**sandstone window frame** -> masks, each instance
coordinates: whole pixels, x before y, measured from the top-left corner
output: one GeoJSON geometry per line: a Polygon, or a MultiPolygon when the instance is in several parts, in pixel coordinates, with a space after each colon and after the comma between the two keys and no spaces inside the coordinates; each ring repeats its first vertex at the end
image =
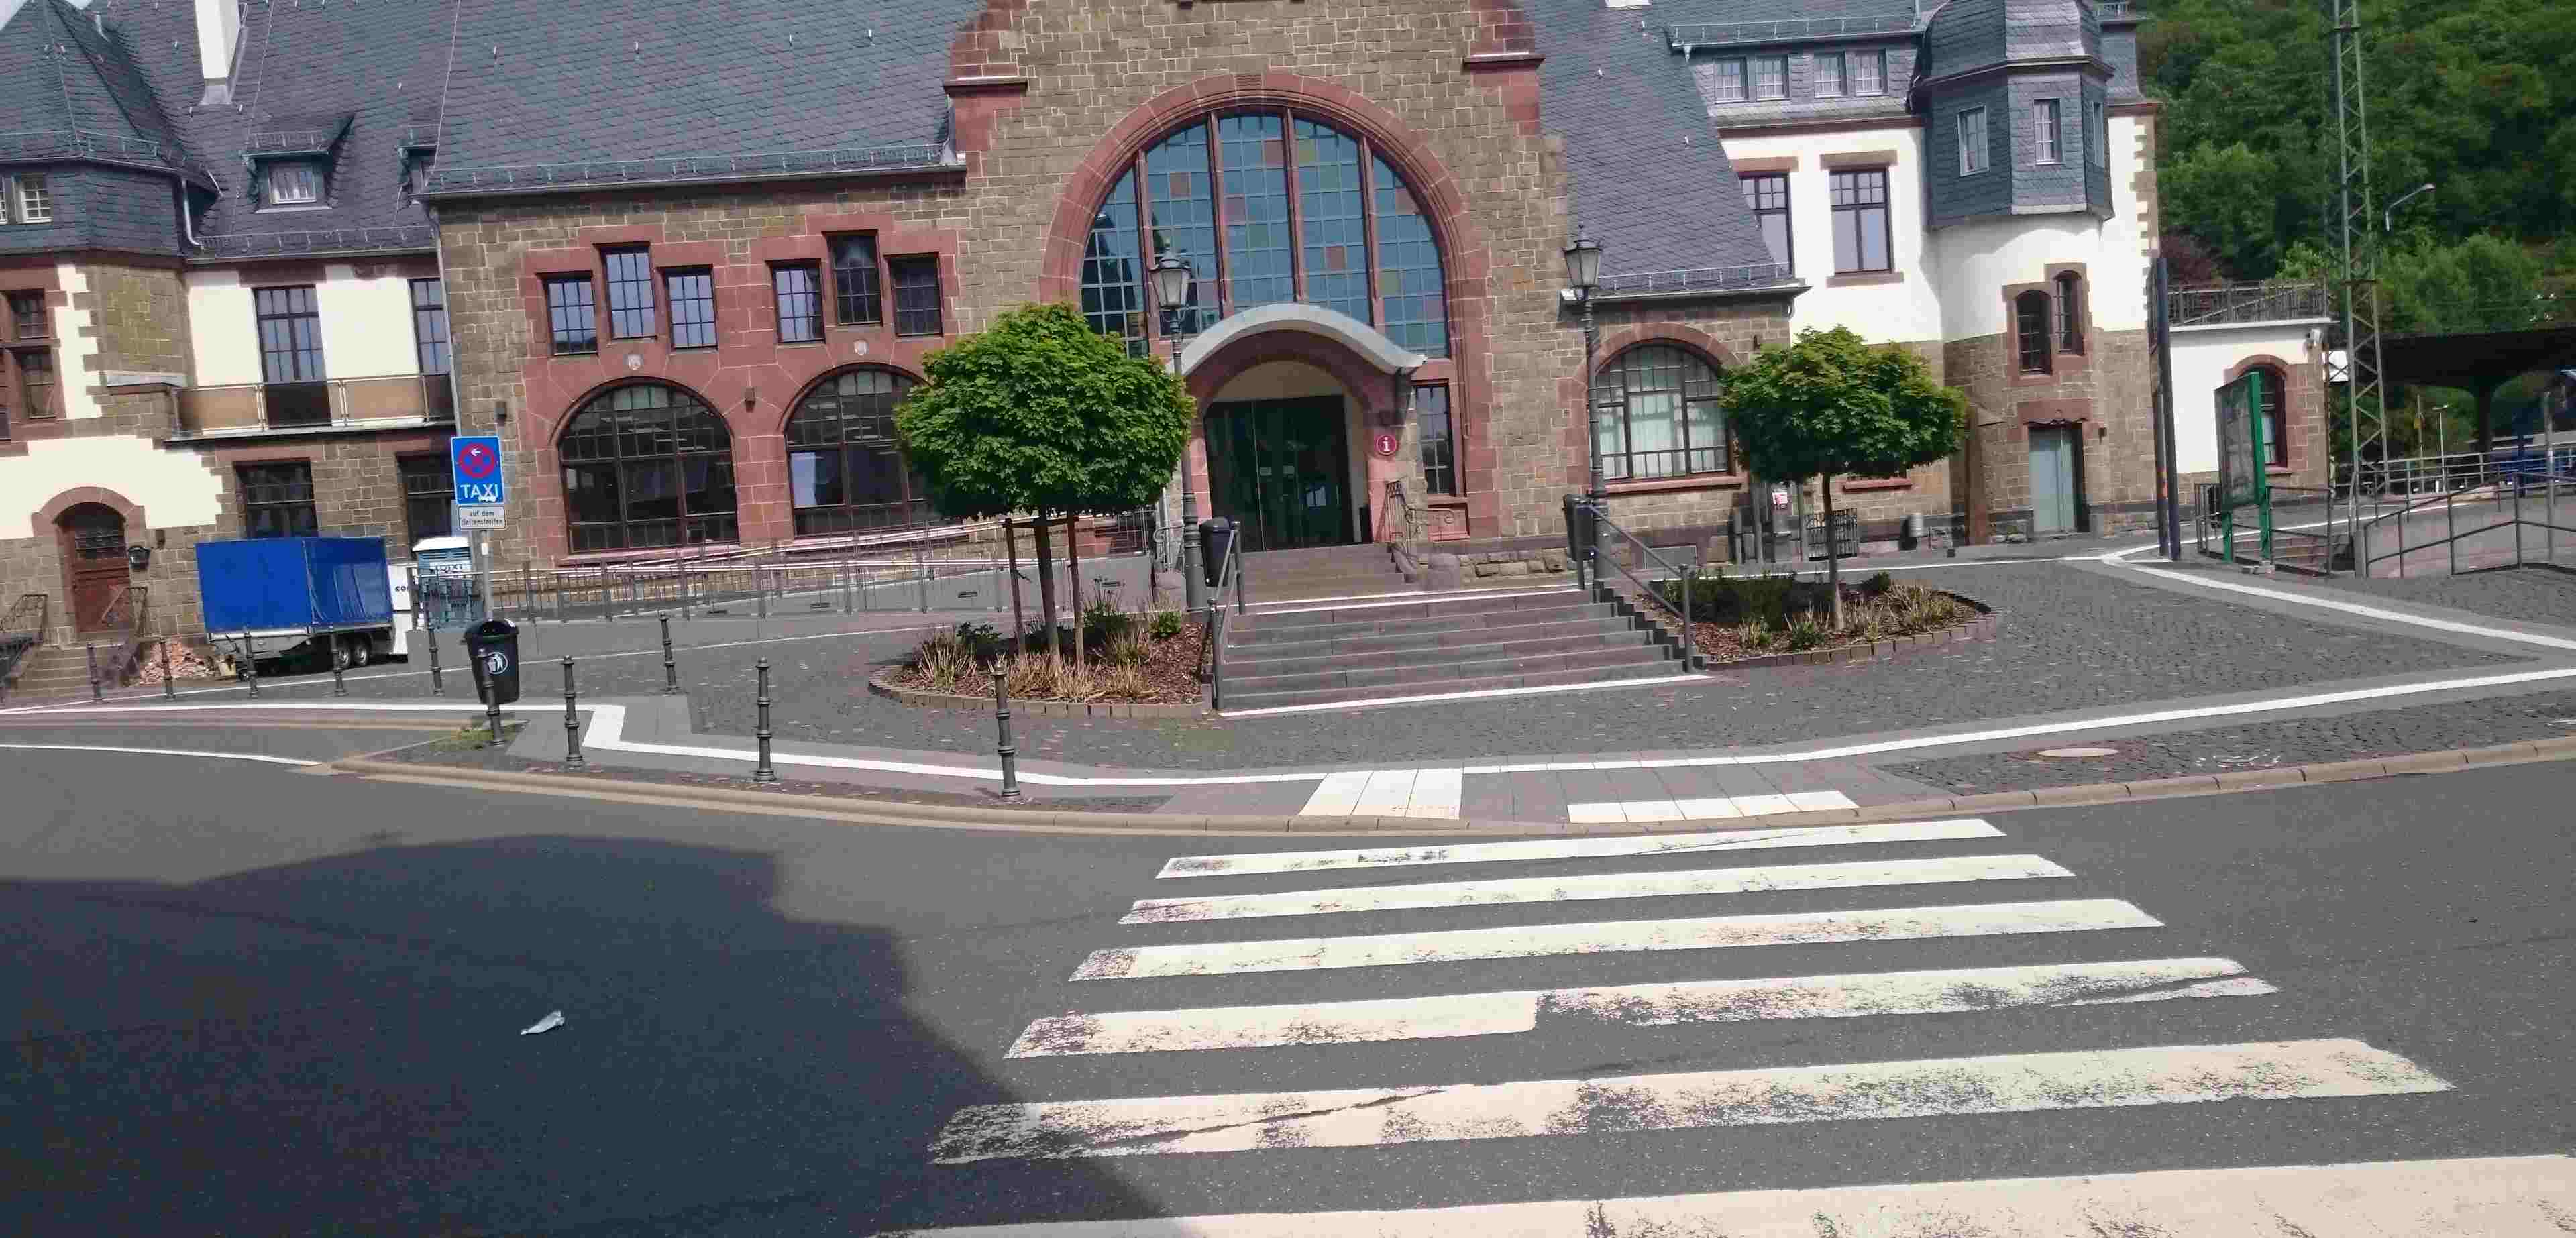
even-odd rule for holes
{"type": "Polygon", "coordinates": [[[771,262],[769,266],[777,339],[780,344],[807,344],[821,342],[825,339],[821,263],[811,259],[771,262]]]}
{"type": "Polygon", "coordinates": [[[848,536],[927,527],[939,523],[922,482],[893,430],[894,409],[919,382],[913,375],[888,365],[843,366],[822,376],[798,396],[781,428],[788,464],[789,503],[796,537],[848,536]],[[859,486],[875,484],[862,501],[859,486]]]}
{"type": "Polygon", "coordinates": [[[611,340],[652,339],[661,336],[659,305],[655,287],[657,280],[649,245],[615,245],[600,248],[601,267],[604,277],[611,340]]]}
{"type": "Polygon", "coordinates": [[[886,257],[887,286],[893,302],[892,325],[896,336],[937,336],[944,333],[940,262],[937,254],[900,254],[886,257]]]}
{"type": "Polygon", "coordinates": [[[574,554],[739,542],[740,497],[735,477],[733,431],[711,404],[687,388],[658,379],[624,382],[593,394],[567,419],[555,438],[567,548],[574,554]],[[692,494],[708,495],[702,504],[691,502],[692,494]]]}
{"type": "Polygon", "coordinates": [[[596,295],[591,273],[585,272],[548,274],[540,277],[548,312],[550,356],[594,355],[598,352],[599,334],[596,316],[596,295]]]}
{"type": "Polygon", "coordinates": [[[2051,298],[2047,292],[2034,289],[2017,294],[2013,300],[2015,320],[2016,362],[2018,372],[2023,375],[2044,375],[2053,372],[2052,319],[2051,298]]]}
{"type": "Polygon", "coordinates": [[[713,269],[706,265],[662,269],[665,299],[668,306],[669,346],[676,351],[717,349],[721,339],[718,327],[716,292],[713,269]]]}
{"type": "Polygon", "coordinates": [[[884,291],[887,285],[877,235],[865,232],[827,234],[826,240],[834,300],[834,323],[839,326],[884,324],[884,291]]]}
{"type": "Polygon", "coordinates": [[[2058,331],[2057,352],[2081,355],[2085,350],[2083,300],[2083,277],[2072,271],[2064,271],[2054,277],[2058,331]]]}
{"type": "Polygon", "coordinates": [[[1606,483],[1652,482],[1690,478],[1716,478],[1736,475],[1732,428],[1721,404],[1725,373],[1717,361],[1698,350],[1669,339],[1651,339],[1625,347],[1600,362],[1588,381],[1601,475],[1606,483]],[[1641,404],[1646,406],[1645,426],[1651,431],[1660,428],[1670,433],[1648,435],[1672,446],[1638,448],[1641,404]],[[1641,468],[1640,457],[1663,458],[1641,468]],[[1713,432],[1713,439],[1703,440],[1702,432],[1713,432]]]}
{"type": "Polygon", "coordinates": [[[1449,383],[1444,382],[1416,383],[1412,393],[1418,437],[1418,456],[1425,494],[1444,497],[1464,496],[1459,458],[1456,421],[1449,383]]]}
{"type": "Polygon", "coordinates": [[[235,468],[245,538],[316,536],[320,531],[310,459],[286,459],[237,464],[235,468]]]}
{"type": "Polygon", "coordinates": [[[1829,168],[1829,196],[1833,215],[1836,275],[1846,275],[1894,271],[1891,188],[1892,172],[1890,166],[1829,168]],[[1878,263],[1871,264],[1873,239],[1878,263]]]}

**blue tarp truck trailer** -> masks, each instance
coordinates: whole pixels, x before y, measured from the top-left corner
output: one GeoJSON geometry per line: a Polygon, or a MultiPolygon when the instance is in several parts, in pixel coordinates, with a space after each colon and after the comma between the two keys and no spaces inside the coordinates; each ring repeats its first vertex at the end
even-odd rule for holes
{"type": "Polygon", "coordinates": [[[408,655],[408,626],[397,622],[398,609],[408,609],[409,583],[404,568],[389,565],[381,539],[354,537],[291,537],[199,542],[196,547],[199,588],[208,634],[217,643],[257,657],[329,654],[343,665],[363,665],[385,655],[408,655]]]}

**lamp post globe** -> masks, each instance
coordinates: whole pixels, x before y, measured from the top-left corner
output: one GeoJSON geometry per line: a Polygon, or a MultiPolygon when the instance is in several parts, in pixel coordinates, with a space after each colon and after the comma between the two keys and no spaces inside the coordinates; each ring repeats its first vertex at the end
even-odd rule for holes
{"type": "MultiPolygon", "coordinates": [[[[1180,375],[1184,332],[1181,327],[1195,274],[1189,261],[1166,254],[1156,259],[1150,267],[1148,283],[1156,309],[1170,326],[1173,374],[1180,375]]],[[[1187,611],[1199,612],[1206,604],[1198,514],[1190,460],[1190,446],[1185,444],[1180,466],[1184,598],[1187,611]]],[[[1194,439],[1198,437],[1195,411],[1192,418],[1194,439]]]]}

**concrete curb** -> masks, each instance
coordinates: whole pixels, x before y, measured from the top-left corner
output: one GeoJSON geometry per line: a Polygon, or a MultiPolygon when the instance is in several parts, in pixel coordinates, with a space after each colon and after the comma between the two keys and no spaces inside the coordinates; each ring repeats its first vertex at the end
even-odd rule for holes
{"type": "MultiPolygon", "coordinates": [[[[1202,703],[1190,704],[1132,702],[1084,702],[1036,701],[1013,698],[1009,705],[1015,717],[1166,719],[1196,719],[1216,716],[1202,703]]],[[[991,698],[931,692],[904,687],[886,681],[887,671],[879,671],[866,681],[869,692],[905,704],[920,707],[989,712],[994,708],[991,698]]]]}
{"type": "Polygon", "coordinates": [[[535,792],[683,802],[881,825],[1180,833],[1203,832],[1311,835],[1357,833],[1617,834],[1694,833],[1734,829],[1938,818],[2045,807],[2082,806],[2465,770],[2492,765],[2576,759],[2576,736],[2501,745],[2218,774],[1909,800],[1854,808],[1786,813],[1728,820],[1578,824],[1503,820],[1463,821],[1398,817],[1245,816],[1048,810],[1038,806],[951,807],[621,780],[607,774],[577,776],[488,770],[351,757],[328,763],[330,771],[411,781],[474,784],[535,792]]]}

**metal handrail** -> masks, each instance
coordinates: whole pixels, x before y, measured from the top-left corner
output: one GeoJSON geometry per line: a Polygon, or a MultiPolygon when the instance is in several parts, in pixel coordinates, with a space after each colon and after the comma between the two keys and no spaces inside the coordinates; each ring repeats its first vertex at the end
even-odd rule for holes
{"type": "Polygon", "coordinates": [[[1684,669],[1696,670],[1701,665],[1694,616],[1695,583],[1698,569],[1696,564],[1677,564],[1655,551],[1643,541],[1611,520],[1602,507],[1588,502],[1582,505],[1589,512],[1595,532],[1587,547],[1588,557],[1593,561],[1592,582],[1594,590],[1600,589],[1599,561],[1606,557],[1614,569],[1636,586],[1636,592],[1648,598],[1681,623],[1684,669]],[[1652,583],[1638,576],[1615,554],[1602,556],[1598,532],[1605,528],[1626,541],[1642,562],[1650,560],[1681,583],[1681,602],[1677,606],[1652,583]]]}
{"type": "Polygon", "coordinates": [[[99,621],[104,629],[124,632],[124,639],[110,649],[106,658],[97,664],[97,683],[101,686],[122,686],[126,673],[138,660],[140,643],[149,632],[149,585],[131,584],[120,588],[100,614],[99,621]]]}
{"type": "MultiPolygon", "coordinates": [[[[2408,554],[2440,548],[2448,550],[2448,573],[2459,573],[2458,545],[2462,540],[2507,528],[2514,529],[2514,566],[2525,566],[2522,528],[2536,528],[2544,531],[2544,562],[2556,562],[2558,533],[2576,534],[2576,525],[2560,524],[2558,495],[2561,489],[2576,490],[2576,474],[2518,471],[2500,477],[2476,489],[2493,488],[2492,498],[2480,501],[2470,492],[2471,503],[2490,502],[2501,512],[2509,485],[2512,514],[2464,531],[2457,527],[2457,513],[2464,491],[2452,491],[2376,516],[2357,527],[2354,539],[2355,574],[2369,580],[2377,563],[2394,558],[2397,578],[2404,578],[2408,554]],[[2409,517],[2437,506],[2444,510],[2446,535],[2409,545],[2406,535],[2409,517]],[[2394,520],[2396,529],[2396,548],[2375,554],[2370,553],[2370,531],[2394,520]],[[2543,516],[2536,520],[2523,515],[2524,496],[2534,487],[2543,489],[2543,516]]],[[[2570,519],[2576,519],[2576,495],[2571,495],[2570,519]]]]}
{"type": "Polygon", "coordinates": [[[2170,288],[2167,297],[2168,322],[2173,328],[2331,317],[2332,304],[2325,284],[2302,281],[2239,282],[2215,286],[2170,288]]]}
{"type": "Polygon", "coordinates": [[[1228,540],[1226,557],[1221,561],[1217,585],[1210,593],[1206,631],[1206,677],[1210,687],[1210,704],[1212,709],[1221,709],[1223,698],[1223,656],[1227,609],[1222,600],[1229,586],[1235,593],[1234,613],[1242,614],[1245,606],[1240,568],[1242,538],[1239,532],[1228,540]]]}
{"type": "MultiPolygon", "coordinates": [[[[1406,492],[1402,478],[1387,480],[1384,489],[1389,519],[1400,513],[1405,535],[1401,540],[1407,543],[1423,541],[1427,535],[1427,517],[1422,513],[1415,511],[1406,492]]],[[[1380,536],[1385,533],[1385,522],[1381,521],[1380,536]]]]}
{"type": "Polygon", "coordinates": [[[42,643],[48,629],[49,597],[42,593],[25,593],[0,617],[0,700],[5,700],[9,677],[25,654],[42,643]]]}

